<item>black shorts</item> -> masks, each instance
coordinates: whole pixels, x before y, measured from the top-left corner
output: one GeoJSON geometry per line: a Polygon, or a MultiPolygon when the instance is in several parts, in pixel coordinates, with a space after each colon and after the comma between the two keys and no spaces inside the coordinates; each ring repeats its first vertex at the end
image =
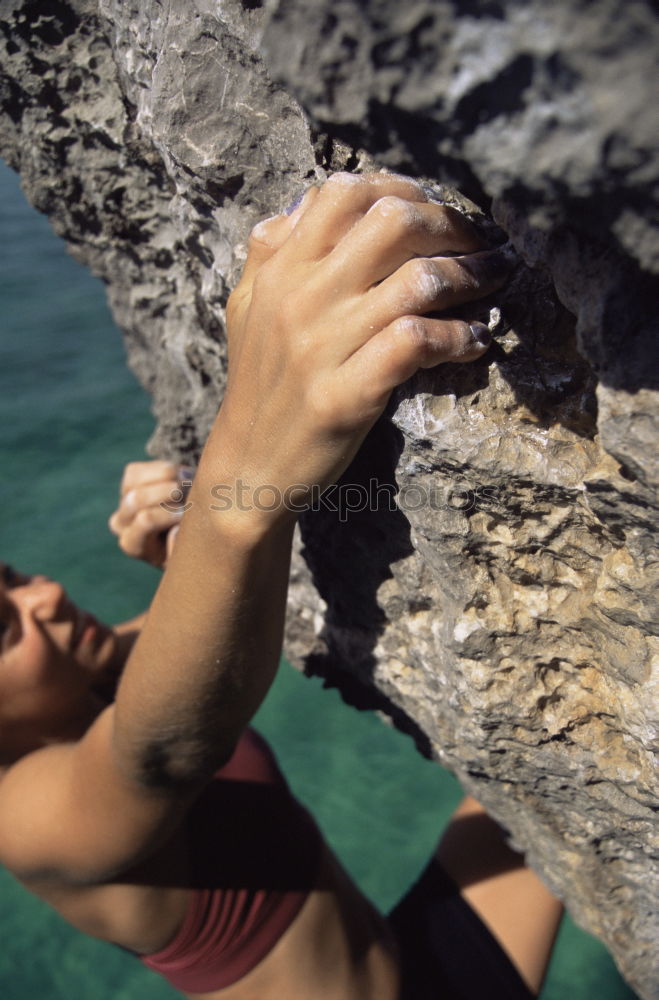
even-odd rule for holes
{"type": "Polygon", "coordinates": [[[402,981],[401,1000],[534,1000],[535,995],[525,984],[508,956],[476,913],[461,895],[459,890],[437,861],[432,860],[416,883],[391,912],[388,919],[396,935],[400,950],[402,981]]]}

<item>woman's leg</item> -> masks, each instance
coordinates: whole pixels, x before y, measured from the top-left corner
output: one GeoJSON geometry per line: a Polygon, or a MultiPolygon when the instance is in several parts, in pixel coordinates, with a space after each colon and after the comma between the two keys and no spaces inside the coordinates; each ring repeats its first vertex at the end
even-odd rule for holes
{"type": "Polygon", "coordinates": [[[467,796],[460,804],[439,844],[436,854],[437,860],[459,889],[462,896],[482,920],[510,958],[528,987],[537,995],[544,978],[562,913],[562,904],[555,898],[532,870],[525,866],[523,856],[511,850],[505,842],[505,833],[474,798],[467,796]]]}
{"type": "Polygon", "coordinates": [[[421,877],[390,914],[389,920],[399,943],[402,983],[401,1000],[524,1000],[532,1000],[539,992],[563,908],[524,863],[523,858],[506,846],[504,833],[475,800],[467,797],[460,805],[421,877]]]}

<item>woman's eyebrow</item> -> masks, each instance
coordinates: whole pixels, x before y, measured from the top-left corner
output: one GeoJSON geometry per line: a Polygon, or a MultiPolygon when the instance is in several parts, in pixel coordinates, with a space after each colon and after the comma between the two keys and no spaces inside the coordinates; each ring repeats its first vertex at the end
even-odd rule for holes
{"type": "Polygon", "coordinates": [[[8,587],[12,586],[15,581],[17,576],[16,572],[10,564],[0,562],[0,580],[8,587]]]}
{"type": "Polygon", "coordinates": [[[0,640],[9,627],[10,610],[5,595],[4,588],[0,582],[0,640]]]}
{"type": "Polygon", "coordinates": [[[0,563],[0,616],[4,617],[8,603],[7,595],[15,580],[16,573],[9,564],[0,563]]]}
{"type": "Polygon", "coordinates": [[[15,614],[15,609],[7,596],[7,586],[4,581],[5,573],[5,564],[0,564],[0,640],[9,628],[12,618],[15,614]]]}

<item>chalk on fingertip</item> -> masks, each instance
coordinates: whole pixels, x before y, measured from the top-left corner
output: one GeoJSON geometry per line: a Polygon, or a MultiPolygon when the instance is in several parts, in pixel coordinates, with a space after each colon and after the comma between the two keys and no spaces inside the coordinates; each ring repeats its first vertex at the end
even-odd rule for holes
{"type": "Polygon", "coordinates": [[[485,347],[489,346],[492,341],[492,336],[489,329],[485,324],[478,322],[472,322],[470,325],[470,329],[473,338],[480,346],[485,347]]]}

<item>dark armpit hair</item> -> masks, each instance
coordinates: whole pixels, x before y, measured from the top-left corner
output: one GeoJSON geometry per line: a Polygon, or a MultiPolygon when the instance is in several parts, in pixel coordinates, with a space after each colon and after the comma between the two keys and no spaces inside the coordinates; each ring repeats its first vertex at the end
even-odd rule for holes
{"type": "Polygon", "coordinates": [[[231,755],[227,755],[226,760],[209,762],[207,744],[204,750],[200,744],[165,738],[152,741],[142,748],[136,777],[140,784],[150,791],[166,794],[184,794],[204,785],[212,777],[215,772],[227,762],[231,755]]]}

